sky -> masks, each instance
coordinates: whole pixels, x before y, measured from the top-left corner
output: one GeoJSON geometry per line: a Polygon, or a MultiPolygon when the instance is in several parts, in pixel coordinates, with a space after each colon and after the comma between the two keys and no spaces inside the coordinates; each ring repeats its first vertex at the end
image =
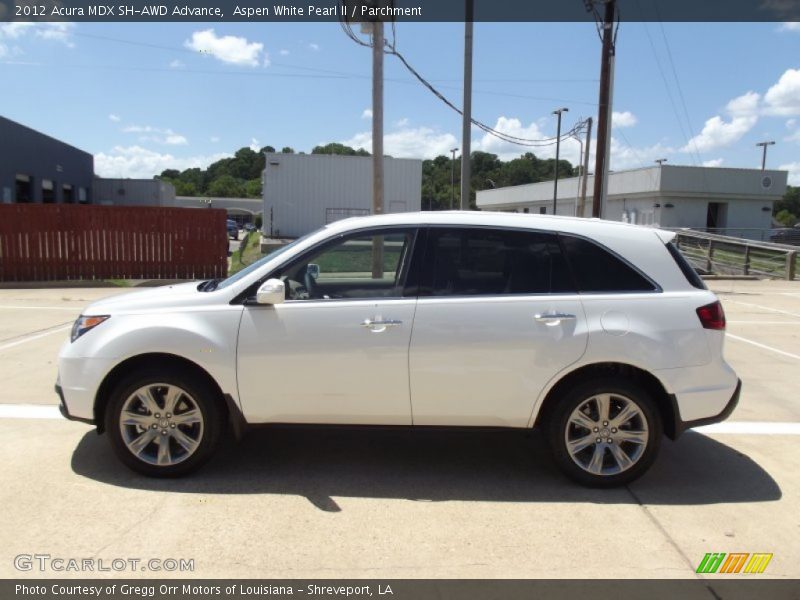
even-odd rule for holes
{"type": "MultiPolygon", "coordinates": [[[[97,175],[109,177],[151,177],[168,168],[203,167],[244,147],[287,146],[307,153],[316,145],[334,141],[371,150],[371,50],[350,40],[335,23],[48,23],[38,24],[0,23],[1,114],[94,154],[97,175]]],[[[800,186],[800,23],[622,23],[618,31],[610,168],[620,170],[652,165],[655,159],[667,158],[669,164],[760,168],[759,141],[772,140],[767,167],[789,170],[789,182],[800,186]]],[[[585,117],[596,117],[601,43],[592,23],[475,23],[473,117],[495,129],[520,138],[539,139],[555,136],[554,109],[567,107],[562,126],[566,131],[585,117]]],[[[460,146],[462,118],[413,78],[395,56],[385,56],[385,153],[398,157],[430,158],[460,146]]],[[[395,44],[411,65],[457,106],[462,106],[463,23],[398,23],[395,44]]],[[[545,158],[555,155],[555,146],[528,148],[511,144],[473,128],[472,149],[493,152],[506,161],[528,151],[545,158]]],[[[580,149],[578,140],[563,142],[560,156],[576,162],[580,149]]]]}

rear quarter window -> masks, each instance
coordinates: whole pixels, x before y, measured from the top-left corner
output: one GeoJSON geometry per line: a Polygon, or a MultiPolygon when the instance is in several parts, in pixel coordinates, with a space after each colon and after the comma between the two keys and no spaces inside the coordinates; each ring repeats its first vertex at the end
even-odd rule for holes
{"type": "Polygon", "coordinates": [[[658,287],[649,279],[632,266],[614,254],[603,246],[588,239],[559,234],[560,240],[579,292],[584,293],[643,292],[657,291],[658,287]]]}
{"type": "Polygon", "coordinates": [[[669,242],[666,246],[670,254],[689,283],[695,288],[704,290],[708,289],[704,282],[697,272],[692,266],[686,258],[680,251],[676,244],[669,242]]]}

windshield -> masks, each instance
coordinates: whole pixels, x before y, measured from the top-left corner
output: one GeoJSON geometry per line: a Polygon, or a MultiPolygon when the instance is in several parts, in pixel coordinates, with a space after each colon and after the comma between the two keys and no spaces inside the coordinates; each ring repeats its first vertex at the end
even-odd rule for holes
{"type": "Polygon", "coordinates": [[[273,251],[231,276],[221,281],[209,291],[222,289],[229,286],[261,268],[264,265],[278,256],[286,252],[317,233],[320,230],[315,230],[273,251]]]}

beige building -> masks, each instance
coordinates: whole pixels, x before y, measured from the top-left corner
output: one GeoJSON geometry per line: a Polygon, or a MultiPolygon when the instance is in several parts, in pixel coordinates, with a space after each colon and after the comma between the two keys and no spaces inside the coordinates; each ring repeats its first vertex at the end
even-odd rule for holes
{"type": "MultiPolygon", "coordinates": [[[[609,175],[607,203],[601,216],[606,219],[669,228],[683,227],[708,230],[725,235],[762,239],[764,230],[772,228],[772,204],[785,194],[788,175],[786,171],[658,165],[634,170],[613,172],[609,175]]],[[[553,181],[477,191],[477,204],[480,209],[553,214],[553,181]]],[[[575,177],[558,180],[557,215],[578,215],[580,178],[575,177]]],[[[591,216],[594,177],[590,175],[587,182],[587,199],[582,216],[591,216]]]]}

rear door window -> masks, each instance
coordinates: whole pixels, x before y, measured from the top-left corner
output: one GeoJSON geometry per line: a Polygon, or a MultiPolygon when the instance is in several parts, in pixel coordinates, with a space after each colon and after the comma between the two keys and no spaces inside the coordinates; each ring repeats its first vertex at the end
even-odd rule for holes
{"type": "Polygon", "coordinates": [[[542,232],[480,228],[430,228],[428,236],[428,247],[421,295],[446,296],[457,296],[570,293],[575,291],[556,235],[542,232]]]}

